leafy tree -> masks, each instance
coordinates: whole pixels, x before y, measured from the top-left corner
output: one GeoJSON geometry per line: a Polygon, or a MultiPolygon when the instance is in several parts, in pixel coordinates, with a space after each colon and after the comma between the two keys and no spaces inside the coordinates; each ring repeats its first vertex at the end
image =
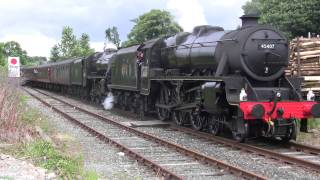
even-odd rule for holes
{"type": "Polygon", "coordinates": [[[4,44],[4,53],[6,57],[12,56],[15,57],[20,57],[20,61],[22,65],[23,65],[27,64],[30,59],[27,55],[27,52],[21,48],[20,44],[17,42],[13,41],[9,41],[4,44]]]}
{"type": "Polygon", "coordinates": [[[6,60],[5,55],[4,46],[5,44],[1,42],[0,43],[0,66],[4,66],[6,64],[6,60]]]}
{"type": "Polygon", "coordinates": [[[94,51],[94,50],[90,48],[89,42],[90,40],[89,35],[85,33],[83,33],[77,43],[77,46],[78,50],[74,56],[87,56],[95,52],[94,51]]]}
{"type": "Polygon", "coordinates": [[[80,39],[76,39],[78,38],[73,34],[73,28],[67,26],[63,28],[62,35],[60,43],[57,44],[52,47],[51,52],[50,61],[56,62],[57,61],[67,59],[72,57],[87,56],[93,53],[94,51],[95,50],[91,49],[89,43],[90,39],[88,34],[84,33],[81,35],[80,39]]]}
{"type": "Polygon", "coordinates": [[[109,41],[116,45],[118,49],[120,46],[120,41],[119,34],[117,29],[118,28],[114,26],[110,28],[107,28],[105,31],[105,38],[109,41]]]}
{"type": "Polygon", "coordinates": [[[20,57],[20,60],[22,65],[38,65],[46,62],[47,61],[46,57],[37,56],[31,57],[28,56],[26,51],[22,49],[19,43],[14,41],[10,41],[5,43],[0,42],[0,66],[3,66],[7,64],[7,58],[10,56],[20,57]]]}
{"type": "Polygon", "coordinates": [[[0,65],[3,66],[7,64],[7,59],[9,56],[13,56],[20,57],[21,64],[24,65],[37,65],[43,63],[47,61],[46,57],[42,57],[38,56],[30,57],[28,56],[26,51],[22,49],[19,43],[14,41],[10,41],[5,43],[0,42],[0,65]]]}
{"type": "Polygon", "coordinates": [[[47,63],[47,59],[46,57],[38,56],[33,56],[28,58],[30,59],[29,62],[26,64],[31,65],[39,65],[47,63]]]}
{"type": "Polygon", "coordinates": [[[148,40],[168,35],[176,34],[177,33],[183,31],[183,29],[173,20],[173,16],[167,11],[156,10],[154,9],[149,12],[144,14],[140,16],[136,19],[132,20],[135,24],[131,31],[128,35],[128,40],[123,44],[126,46],[130,46],[130,45],[142,43],[148,40]]]}
{"type": "Polygon", "coordinates": [[[75,52],[77,45],[77,41],[76,37],[73,33],[73,29],[70,27],[66,26],[63,28],[61,42],[59,45],[60,46],[60,50],[62,57],[67,58],[69,58],[75,55],[76,54],[75,52]]]}
{"type": "Polygon", "coordinates": [[[260,6],[260,2],[262,1],[258,0],[250,0],[252,1],[247,1],[245,5],[242,6],[242,10],[243,9],[245,14],[249,14],[260,15],[260,13],[261,13],[259,8],[260,6]]]}
{"type": "Polygon", "coordinates": [[[297,0],[280,0],[282,1],[274,0],[253,0],[248,2],[242,7],[246,14],[256,13],[261,15],[260,23],[265,24],[270,24],[276,27],[281,30],[290,38],[298,36],[307,36],[308,32],[319,33],[320,31],[320,5],[319,0],[303,0],[305,1],[297,0]]]}
{"type": "Polygon", "coordinates": [[[58,45],[54,45],[51,50],[51,52],[50,61],[55,62],[59,60],[61,56],[60,54],[60,50],[58,45]]]}

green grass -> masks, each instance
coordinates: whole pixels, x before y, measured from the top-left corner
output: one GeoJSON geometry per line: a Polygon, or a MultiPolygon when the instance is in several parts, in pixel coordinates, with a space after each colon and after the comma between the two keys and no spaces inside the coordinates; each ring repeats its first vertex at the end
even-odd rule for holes
{"type": "Polygon", "coordinates": [[[70,157],[63,155],[58,151],[48,142],[41,140],[39,140],[23,146],[19,152],[18,155],[23,157],[27,157],[33,160],[35,164],[44,168],[53,171],[58,172],[59,176],[65,179],[79,179],[79,178],[87,180],[97,180],[99,177],[97,173],[93,171],[83,171],[83,159],[81,156],[77,157],[70,157]]]}
{"type": "Polygon", "coordinates": [[[32,108],[29,108],[25,110],[21,115],[21,120],[25,123],[32,125],[34,125],[36,122],[37,121],[41,118],[40,113],[36,110],[32,108]]]}
{"type": "MultiPolygon", "coordinates": [[[[30,126],[38,126],[46,133],[48,133],[50,129],[50,124],[47,118],[40,113],[37,109],[28,107],[27,105],[24,106],[20,108],[24,110],[19,114],[20,121],[24,124],[30,126]]],[[[22,97],[20,101],[24,104],[26,104],[27,97],[22,97]]]]}
{"type": "MultiPolygon", "coordinates": [[[[2,153],[9,154],[15,157],[24,157],[33,162],[36,166],[40,166],[46,169],[54,171],[58,175],[60,179],[83,179],[94,180],[98,179],[98,174],[93,171],[86,172],[83,167],[83,160],[82,155],[74,155],[71,153],[63,152],[63,147],[64,143],[54,146],[48,142],[40,139],[37,135],[35,126],[39,126],[47,135],[55,135],[55,130],[45,115],[41,114],[36,108],[28,106],[27,101],[28,101],[28,97],[12,88],[8,88],[8,92],[10,92],[10,96],[13,100],[9,99],[7,102],[14,104],[12,113],[18,114],[9,120],[14,119],[14,124],[13,121],[8,121],[15,126],[10,127],[19,130],[19,134],[8,138],[10,140],[17,136],[23,137],[27,134],[33,137],[25,141],[20,141],[20,137],[18,140],[10,142],[11,146],[0,147],[0,152],[2,153]],[[32,139],[32,143],[28,141],[32,139]]],[[[7,80],[7,72],[5,68],[0,67],[0,88],[8,85],[7,80]]],[[[10,180],[14,178],[7,176],[2,176],[0,171],[0,180],[10,180]]],[[[4,142],[6,142],[5,138],[4,142]]]]}
{"type": "Polygon", "coordinates": [[[88,171],[84,173],[83,178],[86,180],[98,180],[99,178],[99,177],[96,172],[92,171],[88,171]]]}
{"type": "MultiPolygon", "coordinates": [[[[28,158],[33,161],[36,165],[55,172],[63,179],[77,179],[96,180],[99,178],[97,173],[93,171],[85,171],[83,168],[83,159],[81,155],[73,156],[68,156],[63,153],[64,145],[66,144],[59,144],[62,146],[55,147],[48,142],[36,138],[33,142],[26,144],[22,144],[18,148],[14,150],[16,155],[28,158]]],[[[47,134],[54,134],[54,129],[47,118],[36,109],[27,105],[28,97],[20,94],[19,106],[20,108],[19,119],[21,123],[27,126],[32,127],[38,126],[47,134]]]]}
{"type": "Polygon", "coordinates": [[[309,129],[313,129],[320,128],[320,118],[315,118],[313,119],[309,119],[308,123],[309,129]]]}
{"type": "Polygon", "coordinates": [[[79,174],[80,176],[82,173],[82,158],[80,157],[75,158],[67,157],[62,155],[56,150],[54,148],[50,143],[42,140],[38,140],[24,146],[20,152],[20,155],[24,157],[28,157],[32,159],[36,165],[38,165],[46,169],[61,173],[59,175],[68,179],[72,179],[77,178],[79,174]]]}
{"type": "Polygon", "coordinates": [[[24,95],[21,94],[20,97],[20,102],[24,105],[25,105],[28,99],[28,97],[24,95]]]}
{"type": "Polygon", "coordinates": [[[20,114],[20,118],[22,123],[29,126],[38,126],[46,133],[48,133],[50,129],[50,124],[46,117],[44,116],[35,109],[33,108],[26,107],[22,114],[21,112],[20,114]]]}
{"type": "Polygon", "coordinates": [[[43,118],[39,119],[40,121],[38,123],[42,130],[46,133],[48,133],[50,130],[50,124],[48,120],[46,119],[41,119],[43,118]]]}
{"type": "Polygon", "coordinates": [[[7,176],[0,176],[0,180],[14,180],[14,178],[7,176]]]}
{"type": "MultiPolygon", "coordinates": [[[[39,166],[52,171],[56,173],[60,179],[74,179],[95,180],[99,180],[99,175],[94,171],[85,171],[83,168],[83,157],[80,155],[76,157],[74,156],[71,157],[64,154],[49,143],[43,140],[38,139],[30,143],[17,145],[11,147],[5,148],[1,148],[0,151],[1,153],[10,154],[16,157],[20,157],[26,158],[32,161],[35,166],[39,166]]],[[[0,175],[0,180],[11,180],[10,177],[1,177],[0,175]]]]}

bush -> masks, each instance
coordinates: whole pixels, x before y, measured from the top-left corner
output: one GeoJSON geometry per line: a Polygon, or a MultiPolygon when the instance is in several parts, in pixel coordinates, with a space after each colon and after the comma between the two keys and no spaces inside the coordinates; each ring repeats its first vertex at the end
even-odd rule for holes
{"type": "Polygon", "coordinates": [[[39,125],[45,132],[49,131],[50,127],[49,123],[46,119],[37,109],[27,106],[27,97],[19,93],[19,86],[18,81],[12,81],[8,80],[6,70],[0,66],[0,138],[0,142],[3,141],[15,144],[12,149],[8,149],[9,154],[13,153],[16,155],[26,157],[35,162],[35,164],[50,170],[57,172],[62,179],[88,179],[93,180],[98,179],[98,175],[94,172],[84,172],[82,162],[83,162],[81,157],[69,157],[64,155],[53,147],[51,143],[37,138],[38,136],[35,132],[35,126],[39,125]]]}
{"type": "Polygon", "coordinates": [[[320,118],[315,118],[313,119],[309,119],[308,123],[309,129],[313,129],[320,128],[320,118]]]}
{"type": "Polygon", "coordinates": [[[42,140],[38,140],[28,144],[24,146],[21,152],[20,151],[20,155],[28,157],[32,159],[35,163],[36,164],[45,168],[46,169],[52,170],[56,172],[58,172],[61,177],[65,177],[68,179],[74,179],[78,177],[78,175],[81,175],[82,169],[81,170],[82,164],[81,166],[82,159],[81,157],[77,158],[70,158],[62,155],[57,151],[54,148],[50,143],[42,140]]]}
{"type": "Polygon", "coordinates": [[[29,141],[31,137],[35,134],[32,128],[21,121],[21,116],[19,115],[25,112],[21,111],[23,104],[23,100],[20,95],[18,91],[19,87],[19,83],[18,79],[12,79],[8,80],[7,75],[7,71],[0,67],[0,88],[1,86],[0,93],[0,140],[12,143],[29,141]]]}

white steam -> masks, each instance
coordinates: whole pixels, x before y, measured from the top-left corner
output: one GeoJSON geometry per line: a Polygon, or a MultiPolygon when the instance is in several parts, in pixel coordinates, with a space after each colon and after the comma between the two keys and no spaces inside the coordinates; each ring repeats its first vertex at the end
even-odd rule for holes
{"type": "Polygon", "coordinates": [[[198,0],[187,0],[189,1],[183,0],[169,0],[167,4],[167,8],[171,10],[173,10],[173,14],[178,18],[178,22],[181,27],[185,30],[183,31],[187,31],[191,32],[195,26],[202,25],[208,25],[207,21],[205,17],[204,11],[202,6],[198,0]]]}
{"type": "Polygon", "coordinates": [[[114,97],[110,91],[105,99],[102,104],[104,107],[104,109],[109,110],[113,108],[114,97]]]}

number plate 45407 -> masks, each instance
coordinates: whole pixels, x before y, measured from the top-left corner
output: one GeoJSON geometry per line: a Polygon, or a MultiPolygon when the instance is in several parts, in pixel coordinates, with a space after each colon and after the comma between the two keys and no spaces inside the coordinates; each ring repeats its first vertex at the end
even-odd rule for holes
{"type": "Polygon", "coordinates": [[[275,44],[271,43],[262,43],[264,44],[259,44],[258,47],[260,49],[275,49],[275,44]]]}

